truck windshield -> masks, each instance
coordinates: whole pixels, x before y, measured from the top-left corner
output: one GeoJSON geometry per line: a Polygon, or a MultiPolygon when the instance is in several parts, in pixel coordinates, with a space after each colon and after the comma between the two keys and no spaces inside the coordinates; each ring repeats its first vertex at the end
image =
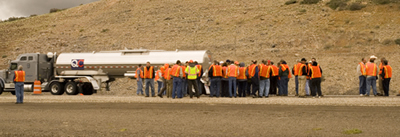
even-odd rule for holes
{"type": "Polygon", "coordinates": [[[11,63],[10,68],[10,70],[14,70],[17,69],[17,63],[11,63]]]}

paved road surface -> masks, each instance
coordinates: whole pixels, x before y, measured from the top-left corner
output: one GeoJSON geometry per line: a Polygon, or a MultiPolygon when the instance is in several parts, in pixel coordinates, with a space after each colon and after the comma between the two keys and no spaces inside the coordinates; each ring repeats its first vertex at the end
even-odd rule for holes
{"type": "Polygon", "coordinates": [[[355,136],[398,136],[400,133],[400,107],[364,106],[310,106],[278,105],[243,104],[177,103],[68,103],[34,103],[14,104],[10,102],[2,102],[0,105],[0,136],[104,136],[348,136],[342,133],[347,129],[358,129],[364,132],[355,136]]]}

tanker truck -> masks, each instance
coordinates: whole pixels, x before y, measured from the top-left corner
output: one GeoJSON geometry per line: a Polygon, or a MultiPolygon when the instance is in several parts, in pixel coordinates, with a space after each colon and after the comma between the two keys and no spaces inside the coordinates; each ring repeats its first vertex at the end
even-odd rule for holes
{"type": "Polygon", "coordinates": [[[195,60],[205,68],[208,68],[212,63],[211,52],[206,50],[194,51],[183,51],[145,50],[147,49],[130,50],[124,49],[126,50],[110,51],[105,51],[86,53],[62,53],[58,55],[50,52],[46,54],[34,53],[28,53],[19,55],[16,60],[9,61],[9,67],[4,70],[0,70],[0,95],[4,92],[10,92],[15,95],[15,86],[13,82],[14,74],[20,64],[27,75],[25,77],[24,92],[33,92],[33,83],[37,80],[41,81],[42,92],[50,92],[54,95],[61,95],[65,93],[69,95],[76,95],[80,93],[86,95],[90,95],[96,93],[104,88],[109,91],[110,83],[116,80],[116,78],[121,78],[125,77],[134,78],[136,69],[139,64],[145,65],[148,60],[157,70],[157,66],[163,65],[166,63],[174,63],[178,60],[184,61],[195,60]]]}

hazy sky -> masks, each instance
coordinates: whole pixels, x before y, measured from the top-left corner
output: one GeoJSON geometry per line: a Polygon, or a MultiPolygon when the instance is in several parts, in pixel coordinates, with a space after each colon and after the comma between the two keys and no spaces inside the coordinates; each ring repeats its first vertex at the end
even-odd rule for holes
{"type": "Polygon", "coordinates": [[[42,14],[49,13],[50,9],[53,8],[60,8],[58,9],[74,7],[79,5],[88,3],[93,2],[99,0],[0,0],[0,20],[4,20],[9,18],[10,17],[15,16],[13,17],[28,16],[35,14],[39,15],[42,14]]]}

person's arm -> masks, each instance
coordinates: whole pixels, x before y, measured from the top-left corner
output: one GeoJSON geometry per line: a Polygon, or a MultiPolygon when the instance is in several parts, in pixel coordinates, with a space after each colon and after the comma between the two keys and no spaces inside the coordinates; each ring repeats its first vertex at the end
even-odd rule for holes
{"type": "Polygon", "coordinates": [[[296,67],[293,67],[292,69],[292,73],[294,76],[295,68],[296,67]]]}
{"type": "Polygon", "coordinates": [[[361,70],[361,66],[359,65],[357,66],[357,70],[356,74],[359,76],[361,76],[362,75],[361,70]]]}
{"type": "Polygon", "coordinates": [[[376,74],[380,74],[379,73],[381,70],[380,71],[378,66],[377,65],[377,70],[376,74]]]}
{"type": "Polygon", "coordinates": [[[213,76],[213,68],[214,66],[210,68],[208,72],[208,75],[211,79],[213,76]]]}
{"type": "Polygon", "coordinates": [[[380,75],[382,80],[383,78],[384,80],[385,73],[384,69],[386,68],[383,68],[381,72],[382,72],[380,75]]]}
{"type": "Polygon", "coordinates": [[[202,77],[204,72],[203,73],[203,69],[200,69],[200,79],[202,77]]]}
{"type": "Polygon", "coordinates": [[[307,74],[308,74],[308,75],[311,80],[312,73],[311,69],[307,74]]]}
{"type": "MultiPolygon", "coordinates": [[[[13,76],[13,82],[15,84],[17,82],[15,81],[16,77],[14,73],[14,76],[13,76]]],[[[15,73],[15,72],[14,72],[15,73]]]]}
{"type": "Polygon", "coordinates": [[[255,73],[254,77],[260,78],[259,77],[259,70],[258,66],[255,66],[255,73]]]}
{"type": "Polygon", "coordinates": [[[179,67],[179,75],[180,73],[179,77],[182,78],[183,78],[183,74],[182,67],[179,67]]]}
{"type": "Polygon", "coordinates": [[[154,75],[153,80],[157,74],[155,70],[154,72],[154,66],[153,69],[153,77],[154,75]]]}
{"type": "Polygon", "coordinates": [[[240,74],[239,67],[237,67],[237,74],[239,77],[240,74]]]}
{"type": "Polygon", "coordinates": [[[321,76],[323,72],[320,66],[319,66],[321,74],[321,76]]]}

